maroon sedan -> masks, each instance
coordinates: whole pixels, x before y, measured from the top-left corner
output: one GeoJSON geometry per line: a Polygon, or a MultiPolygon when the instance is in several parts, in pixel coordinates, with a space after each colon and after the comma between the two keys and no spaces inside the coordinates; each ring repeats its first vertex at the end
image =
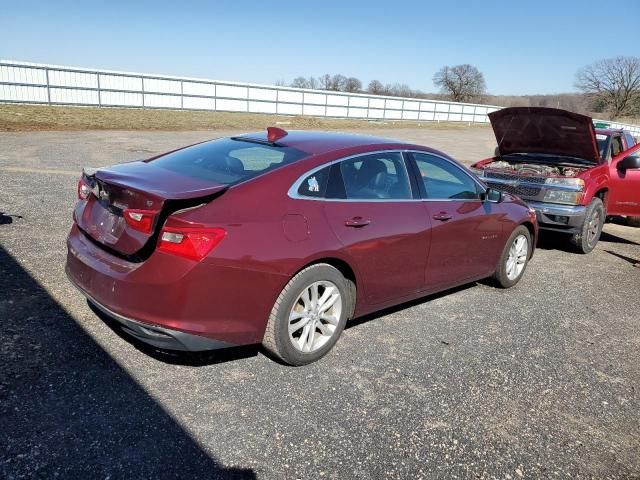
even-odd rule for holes
{"type": "Polygon", "coordinates": [[[307,364],[325,355],[334,346],[348,319],[492,275],[502,288],[518,283],[533,252],[537,234],[535,214],[517,198],[490,189],[451,158],[430,148],[372,137],[316,132],[289,132],[271,127],[267,132],[208,141],[145,160],[82,173],[68,242],[67,275],[95,307],[119,322],[127,333],[155,347],[194,351],[258,343],[285,362],[295,365],[307,364]]]}

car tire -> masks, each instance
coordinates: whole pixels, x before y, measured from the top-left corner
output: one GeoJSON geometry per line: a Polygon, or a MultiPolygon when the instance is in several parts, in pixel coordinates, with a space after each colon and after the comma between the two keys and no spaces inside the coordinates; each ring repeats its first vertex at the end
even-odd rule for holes
{"type": "Polygon", "coordinates": [[[506,243],[495,272],[493,278],[500,288],[509,288],[518,283],[525,271],[533,249],[531,234],[529,230],[523,225],[519,225],[512,233],[506,243]],[[525,246],[521,243],[526,242],[525,246]]]}
{"type": "Polygon", "coordinates": [[[600,237],[604,223],[605,217],[605,213],[604,206],[600,198],[593,198],[586,210],[585,215],[585,219],[579,231],[571,237],[571,242],[576,248],[579,253],[588,254],[594,249],[600,237]]]}
{"type": "Polygon", "coordinates": [[[317,361],[329,352],[338,340],[348,319],[352,316],[355,304],[355,285],[331,265],[322,263],[309,266],[298,273],[288,282],[278,297],[271,312],[263,339],[263,347],[272,355],[286,364],[297,366],[305,365],[317,361]],[[328,295],[323,303],[323,295],[328,295]],[[331,305],[323,310],[332,301],[331,305]]]}
{"type": "Polygon", "coordinates": [[[634,227],[640,227],[640,217],[636,216],[630,216],[628,217],[627,218],[627,225],[634,227]]]}

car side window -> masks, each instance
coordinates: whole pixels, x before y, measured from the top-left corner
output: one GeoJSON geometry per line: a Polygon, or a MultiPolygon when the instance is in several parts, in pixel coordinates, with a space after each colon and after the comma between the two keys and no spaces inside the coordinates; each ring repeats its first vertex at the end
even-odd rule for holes
{"type": "Polygon", "coordinates": [[[476,182],[465,172],[461,168],[446,160],[431,154],[421,153],[414,153],[413,156],[419,170],[426,194],[427,199],[446,199],[475,200],[480,198],[478,186],[476,182]]]}
{"type": "Polygon", "coordinates": [[[339,162],[339,169],[343,182],[346,199],[411,199],[412,197],[409,179],[403,156],[400,152],[381,152],[356,157],[339,162]]]}
{"type": "Polygon", "coordinates": [[[297,194],[304,197],[319,198],[323,198],[325,195],[331,166],[328,166],[309,175],[304,179],[298,188],[297,194]]]}
{"type": "Polygon", "coordinates": [[[627,148],[629,148],[633,147],[636,143],[635,139],[634,138],[631,134],[625,133],[625,138],[627,146],[627,148]]]}

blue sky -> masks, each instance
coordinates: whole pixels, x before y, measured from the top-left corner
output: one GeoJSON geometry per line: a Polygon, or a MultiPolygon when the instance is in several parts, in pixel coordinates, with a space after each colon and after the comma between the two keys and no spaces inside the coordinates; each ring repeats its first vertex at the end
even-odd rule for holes
{"type": "Polygon", "coordinates": [[[0,1],[0,58],[35,62],[273,84],[278,78],[290,82],[294,77],[335,73],[358,77],[365,83],[374,78],[386,83],[400,82],[427,92],[436,91],[431,79],[441,66],[470,63],[482,70],[491,94],[554,93],[572,91],[576,69],[604,57],[640,54],[640,0],[620,0],[613,3],[571,0],[501,1],[340,1],[214,1],[206,2],[120,1],[0,1]]]}

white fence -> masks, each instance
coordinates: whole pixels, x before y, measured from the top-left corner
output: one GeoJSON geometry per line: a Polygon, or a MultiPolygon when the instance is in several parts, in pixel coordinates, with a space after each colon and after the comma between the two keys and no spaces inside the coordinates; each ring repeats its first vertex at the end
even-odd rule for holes
{"type": "Polygon", "coordinates": [[[117,107],[157,108],[259,113],[324,117],[387,120],[409,120],[484,123],[488,122],[487,114],[501,107],[494,106],[337,92],[176,77],[100,70],[0,60],[0,102],[117,107]]]}
{"type": "MultiPolygon", "coordinates": [[[[0,103],[23,103],[114,107],[157,108],[257,113],[380,120],[407,120],[488,123],[487,114],[502,107],[497,106],[337,92],[178,77],[80,68],[4,60],[0,60],[0,103]]],[[[640,137],[640,126],[603,121],[613,128],[624,128],[640,137]]]]}

